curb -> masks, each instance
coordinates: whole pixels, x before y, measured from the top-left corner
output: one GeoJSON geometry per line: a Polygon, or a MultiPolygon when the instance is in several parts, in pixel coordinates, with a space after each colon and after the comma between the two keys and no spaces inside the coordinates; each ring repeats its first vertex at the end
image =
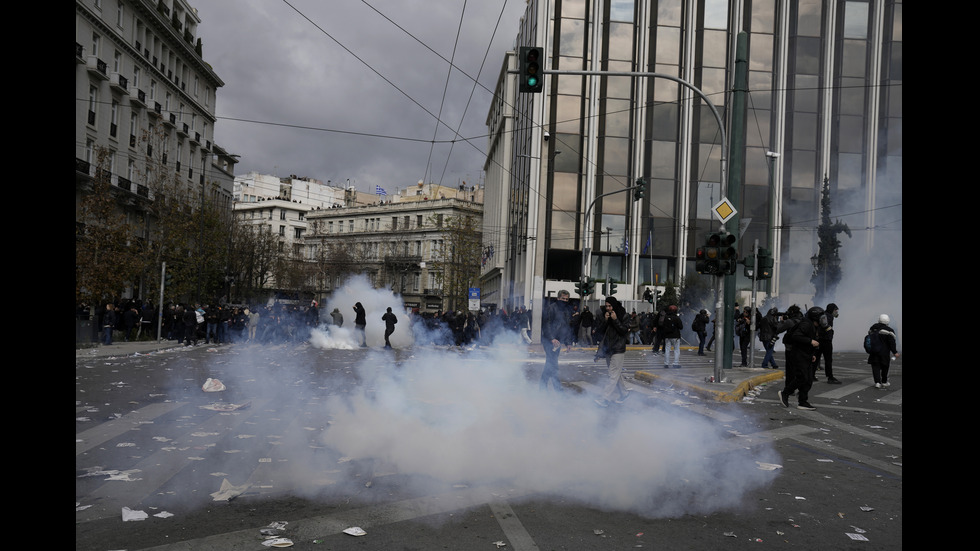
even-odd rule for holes
{"type": "Polygon", "coordinates": [[[735,385],[734,389],[724,391],[669,377],[664,377],[648,371],[638,371],[634,372],[634,378],[653,384],[667,382],[675,386],[681,386],[702,397],[720,402],[735,402],[743,398],[747,392],[756,386],[784,378],[784,372],[780,370],[773,373],[768,373],[747,379],[735,385]]]}

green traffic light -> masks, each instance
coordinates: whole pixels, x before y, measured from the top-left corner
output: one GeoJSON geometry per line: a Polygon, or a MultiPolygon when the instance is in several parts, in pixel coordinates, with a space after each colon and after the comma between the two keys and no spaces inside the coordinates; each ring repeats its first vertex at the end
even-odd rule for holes
{"type": "Polygon", "coordinates": [[[536,77],[529,77],[527,80],[527,84],[529,87],[533,87],[537,86],[538,80],[536,77]]]}

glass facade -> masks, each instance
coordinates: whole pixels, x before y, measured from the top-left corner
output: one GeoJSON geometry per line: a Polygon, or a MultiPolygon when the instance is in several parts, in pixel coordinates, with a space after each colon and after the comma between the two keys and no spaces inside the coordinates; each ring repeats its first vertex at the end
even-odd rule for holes
{"type": "MultiPolygon", "coordinates": [[[[526,146],[545,161],[540,176],[545,208],[537,239],[543,239],[543,279],[578,279],[583,241],[591,251],[591,276],[630,283],[638,293],[650,279],[678,281],[693,270],[693,252],[719,224],[710,215],[711,207],[723,197],[721,182],[725,144],[715,114],[704,99],[673,79],[632,76],[559,74],[564,71],[654,72],[679,78],[699,88],[728,127],[737,32],[747,32],[748,89],[744,132],[727,140],[744,144],[745,160],[741,172],[740,213],[744,231],[739,241],[744,255],[755,240],[776,253],[778,274],[809,273],[823,181],[828,179],[835,203],[859,212],[892,203],[901,193],[902,117],[902,2],[895,0],[595,0],[531,0],[527,14],[547,14],[548,25],[519,37],[519,45],[546,44],[548,76],[541,112],[531,116],[543,122],[552,140],[526,146]],[[637,204],[628,192],[602,196],[628,188],[640,176],[649,182],[647,195],[637,204]],[[594,198],[588,223],[584,214],[594,198]]],[[[528,99],[517,93],[516,106],[528,99]]]]}

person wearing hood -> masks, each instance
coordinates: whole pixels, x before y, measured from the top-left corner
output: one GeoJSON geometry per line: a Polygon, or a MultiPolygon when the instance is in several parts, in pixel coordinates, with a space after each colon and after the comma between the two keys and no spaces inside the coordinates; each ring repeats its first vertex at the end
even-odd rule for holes
{"type": "Polygon", "coordinates": [[[366,340],[366,313],[365,309],[360,302],[356,302],[353,308],[355,312],[355,325],[356,331],[360,338],[361,343],[360,344],[361,347],[367,347],[366,340]]]}
{"type": "Polygon", "coordinates": [[[670,305],[660,327],[665,343],[664,364],[664,368],[680,368],[680,351],[681,331],[683,328],[683,324],[678,314],[678,309],[676,305],[670,305]],[[673,363],[670,362],[673,357],[673,363]]]}
{"type": "Polygon", "coordinates": [[[765,354],[761,366],[763,368],[771,367],[773,369],[779,369],[774,359],[774,346],[776,341],[779,322],[779,315],[777,307],[772,307],[763,318],[759,326],[759,339],[763,343],[765,350],[765,354]]]}
{"type": "Polygon", "coordinates": [[[600,341],[599,348],[596,358],[604,357],[606,361],[608,378],[603,387],[602,394],[595,402],[601,407],[607,407],[613,398],[618,403],[624,402],[630,393],[625,386],[622,373],[627,343],[629,338],[629,319],[625,309],[615,297],[611,296],[605,298],[604,312],[597,320],[596,333],[600,341]]]}
{"type": "Polygon", "coordinates": [[[777,392],[780,403],[783,407],[788,407],[788,397],[798,390],[798,409],[811,410],[815,409],[808,401],[808,393],[812,385],[810,367],[814,359],[819,343],[817,339],[817,329],[820,318],[825,312],[821,307],[813,307],[796,323],[795,327],[788,329],[783,341],[787,348],[785,385],[782,391],[777,392]]]}
{"type": "Polygon", "coordinates": [[[824,361],[824,370],[828,384],[840,384],[842,383],[833,376],[832,363],[834,328],[834,320],[839,314],[839,309],[835,303],[830,303],[825,310],[825,314],[822,318],[821,316],[818,341],[820,343],[814,366],[818,370],[822,357],[824,361]]]}
{"type": "Polygon", "coordinates": [[[339,309],[336,306],[330,314],[332,319],[333,324],[339,327],[343,327],[343,320],[344,322],[343,316],[339,309]]]}
{"type": "Polygon", "coordinates": [[[878,321],[868,330],[872,337],[871,351],[867,362],[871,365],[876,388],[880,389],[889,387],[888,374],[890,361],[893,357],[897,359],[900,355],[897,351],[897,334],[890,326],[890,317],[886,314],[880,314],[878,321]]]}

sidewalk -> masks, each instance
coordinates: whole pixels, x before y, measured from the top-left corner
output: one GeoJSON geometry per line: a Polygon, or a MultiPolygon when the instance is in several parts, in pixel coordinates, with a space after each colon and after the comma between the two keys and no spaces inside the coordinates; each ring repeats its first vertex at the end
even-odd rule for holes
{"type": "MultiPolygon", "coordinates": [[[[85,358],[95,358],[115,356],[130,356],[140,354],[147,354],[172,348],[179,348],[183,345],[178,344],[176,340],[170,340],[154,341],[132,341],[128,342],[120,341],[116,341],[112,344],[107,346],[105,345],[92,343],[90,347],[80,348],[76,347],[76,359],[85,358]]],[[[202,343],[197,346],[206,346],[202,343]]]]}
{"type": "MultiPolygon", "coordinates": [[[[663,356],[653,354],[649,345],[629,345],[627,349],[628,358],[640,355],[647,360],[650,365],[647,369],[637,370],[634,374],[635,380],[659,387],[669,387],[682,388],[705,399],[723,402],[734,402],[742,399],[748,391],[757,386],[782,380],[785,373],[783,369],[764,369],[760,367],[734,367],[722,370],[721,380],[714,381],[715,372],[714,353],[710,353],[706,356],[696,356],[697,347],[681,346],[682,368],[663,368],[663,356]]],[[[741,360],[737,356],[733,361],[737,365],[741,360]]],[[[761,362],[761,356],[757,356],[757,360],[761,362]]]]}

